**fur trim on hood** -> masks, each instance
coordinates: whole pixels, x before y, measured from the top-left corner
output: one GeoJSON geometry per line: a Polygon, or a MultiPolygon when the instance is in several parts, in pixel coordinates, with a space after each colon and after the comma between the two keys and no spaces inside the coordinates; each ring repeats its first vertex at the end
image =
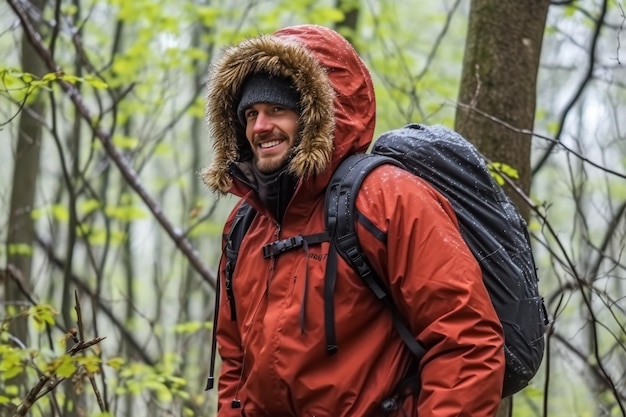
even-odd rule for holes
{"type": "MultiPolygon", "coordinates": [[[[335,137],[338,133],[336,129],[339,119],[352,120],[353,114],[337,115],[338,112],[358,107],[353,101],[359,101],[367,109],[368,116],[373,116],[374,111],[362,98],[373,101],[373,89],[369,73],[356,53],[346,40],[332,30],[317,25],[302,25],[285,28],[275,33],[245,40],[225,50],[221,58],[210,67],[207,88],[207,107],[206,118],[213,149],[212,164],[201,173],[204,183],[212,190],[225,194],[231,190],[233,179],[230,174],[230,164],[242,162],[251,163],[252,153],[243,127],[239,121],[236,112],[242,85],[249,75],[260,72],[291,79],[300,96],[300,116],[301,132],[299,141],[288,169],[299,178],[308,178],[326,171],[336,151],[335,137]],[[368,92],[350,97],[357,88],[368,92]],[[358,77],[357,87],[349,79],[358,77]],[[342,92],[340,84],[347,85],[342,92]]],[[[362,115],[358,115],[358,130],[351,121],[344,127],[363,135],[363,124],[367,125],[370,143],[373,132],[373,120],[364,123],[362,115]]],[[[348,150],[342,146],[342,154],[348,150]]]]}

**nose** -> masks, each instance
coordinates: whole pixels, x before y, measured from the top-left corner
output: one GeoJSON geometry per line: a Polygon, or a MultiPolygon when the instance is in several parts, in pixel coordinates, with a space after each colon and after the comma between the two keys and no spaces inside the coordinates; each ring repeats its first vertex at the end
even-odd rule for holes
{"type": "Polygon", "coordinates": [[[264,112],[259,111],[254,121],[253,132],[257,134],[263,133],[272,130],[273,127],[271,122],[271,118],[264,112]]]}

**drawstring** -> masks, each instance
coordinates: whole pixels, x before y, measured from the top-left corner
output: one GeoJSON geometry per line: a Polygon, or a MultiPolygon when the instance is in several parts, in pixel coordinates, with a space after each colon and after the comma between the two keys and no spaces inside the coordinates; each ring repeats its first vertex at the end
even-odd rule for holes
{"type": "Polygon", "coordinates": [[[308,253],[308,244],[305,239],[302,245],[305,255],[305,276],[303,292],[300,315],[300,322],[301,332],[302,336],[306,332],[305,327],[306,305],[307,303],[308,285],[309,270],[308,265],[309,260],[308,253]]]}

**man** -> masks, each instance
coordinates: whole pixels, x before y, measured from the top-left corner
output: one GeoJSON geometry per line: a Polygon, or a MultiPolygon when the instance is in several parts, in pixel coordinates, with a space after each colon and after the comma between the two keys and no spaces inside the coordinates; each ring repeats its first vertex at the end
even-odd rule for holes
{"type": "MultiPolygon", "coordinates": [[[[478,265],[460,235],[455,215],[449,203],[424,181],[396,167],[384,165],[375,169],[364,181],[355,204],[361,220],[357,227],[359,241],[376,272],[383,278],[409,328],[426,352],[416,371],[411,365],[411,354],[393,328],[391,316],[349,265],[339,258],[333,298],[337,351],[332,355],[327,352],[324,317],[324,282],[330,245],[327,241],[264,256],[263,247],[279,240],[301,235],[316,235],[324,231],[325,192],[334,171],[349,154],[365,152],[373,139],[375,116],[374,88],[369,72],[350,44],[333,30],[313,25],[300,25],[245,41],[226,50],[209,73],[207,118],[214,150],[212,165],[203,173],[203,180],[213,191],[236,194],[258,211],[241,244],[230,288],[220,292],[220,312],[216,327],[222,365],[219,377],[219,416],[301,416],[366,417],[384,415],[380,404],[393,397],[402,379],[419,374],[420,391],[397,399],[399,404],[386,415],[432,417],[464,416],[483,417],[495,415],[501,394],[504,366],[502,329],[485,288],[478,265]]],[[[226,276],[226,260],[223,256],[219,269],[220,281],[226,276]]],[[[232,226],[237,207],[224,226],[225,236],[232,226]]]]}

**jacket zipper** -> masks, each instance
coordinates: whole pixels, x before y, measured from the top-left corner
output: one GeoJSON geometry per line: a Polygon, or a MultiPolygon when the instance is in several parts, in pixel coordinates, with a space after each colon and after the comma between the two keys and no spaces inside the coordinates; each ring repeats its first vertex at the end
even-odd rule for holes
{"type": "MultiPolygon", "coordinates": [[[[275,270],[276,256],[271,256],[270,261],[270,273],[267,282],[267,288],[266,295],[269,296],[269,287],[274,277],[275,270]]],[[[281,230],[281,226],[278,222],[274,222],[276,229],[274,233],[275,240],[280,240],[281,230]]]]}

